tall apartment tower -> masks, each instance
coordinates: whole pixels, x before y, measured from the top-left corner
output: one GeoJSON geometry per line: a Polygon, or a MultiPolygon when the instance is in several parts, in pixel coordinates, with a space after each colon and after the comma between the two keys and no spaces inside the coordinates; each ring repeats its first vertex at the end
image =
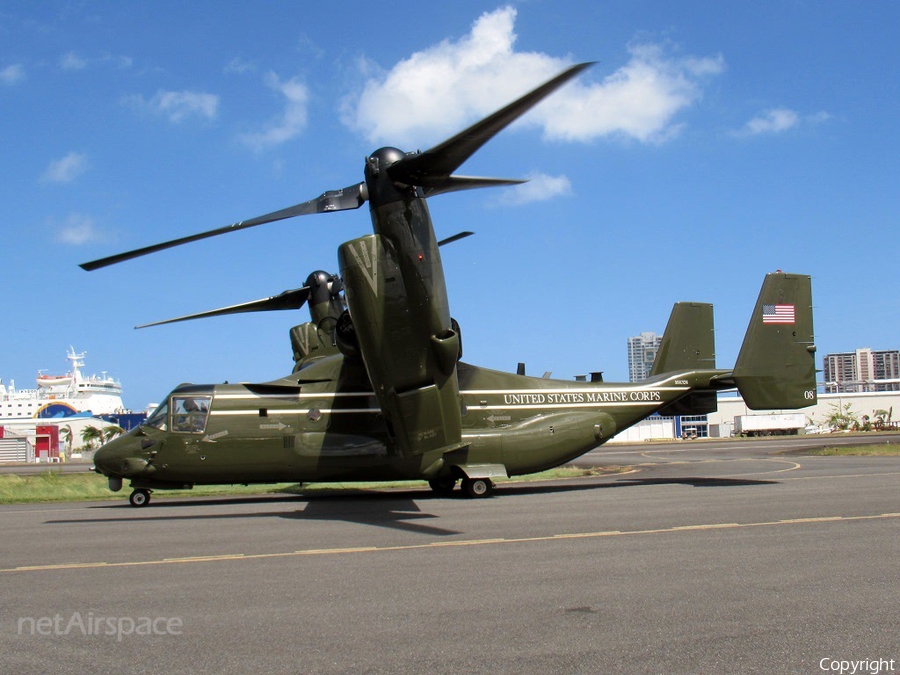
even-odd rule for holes
{"type": "Polygon", "coordinates": [[[842,393],[888,391],[900,391],[900,350],[886,350],[878,351],[862,347],[854,352],[827,354],[824,359],[825,393],[842,393]]]}
{"type": "Polygon", "coordinates": [[[635,382],[647,379],[663,337],[653,332],[642,332],[639,336],[628,337],[628,358],[629,382],[635,382]]]}

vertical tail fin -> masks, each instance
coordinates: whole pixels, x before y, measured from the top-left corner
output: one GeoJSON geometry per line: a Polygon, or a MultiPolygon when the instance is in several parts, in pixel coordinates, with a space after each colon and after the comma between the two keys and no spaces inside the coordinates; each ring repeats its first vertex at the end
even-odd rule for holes
{"type": "Polygon", "coordinates": [[[650,372],[650,376],[680,370],[690,370],[694,369],[705,370],[715,369],[715,356],[713,314],[713,305],[706,303],[679,302],[675,304],[664,332],[662,340],[650,372]]]}
{"type": "MultiPolygon", "coordinates": [[[[674,305],[650,373],[650,377],[676,371],[715,370],[715,354],[713,312],[713,305],[706,303],[680,302],[674,305]]],[[[716,391],[693,391],[684,397],[671,403],[658,411],[662,415],[699,415],[708,414],[717,410],[716,391]]]]}
{"type": "Polygon", "coordinates": [[[814,405],[817,400],[811,288],[811,277],[777,272],[766,276],[733,372],[733,378],[746,404],[753,409],[795,409],[814,405]]]}

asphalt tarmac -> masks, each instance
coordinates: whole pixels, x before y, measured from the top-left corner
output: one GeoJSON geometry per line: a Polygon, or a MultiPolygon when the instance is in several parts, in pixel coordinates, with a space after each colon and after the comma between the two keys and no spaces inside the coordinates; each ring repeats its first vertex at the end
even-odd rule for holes
{"type": "Polygon", "coordinates": [[[14,673],[601,673],[824,673],[857,662],[857,672],[900,672],[900,594],[897,567],[900,556],[900,458],[804,456],[795,442],[707,443],[607,447],[588,455],[584,462],[633,466],[632,473],[584,479],[500,486],[492,499],[436,498],[425,490],[387,490],[317,498],[155,499],[149,507],[135,510],[125,502],[0,506],[0,671],[14,673]]]}

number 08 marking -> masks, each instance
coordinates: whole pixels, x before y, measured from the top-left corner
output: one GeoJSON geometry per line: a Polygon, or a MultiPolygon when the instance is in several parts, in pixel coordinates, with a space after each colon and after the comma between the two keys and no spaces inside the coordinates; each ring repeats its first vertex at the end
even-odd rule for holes
{"type": "Polygon", "coordinates": [[[814,390],[806,390],[808,391],[804,391],[804,396],[805,400],[813,400],[816,398],[816,394],[814,390]]]}

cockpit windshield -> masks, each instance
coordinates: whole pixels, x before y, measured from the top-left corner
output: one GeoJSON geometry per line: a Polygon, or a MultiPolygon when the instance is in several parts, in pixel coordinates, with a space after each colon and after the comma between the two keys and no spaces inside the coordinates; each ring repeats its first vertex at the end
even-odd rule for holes
{"type": "Polygon", "coordinates": [[[145,426],[149,426],[163,431],[167,431],[168,404],[164,402],[156,408],[152,414],[148,417],[144,423],[145,426]]]}
{"type": "Polygon", "coordinates": [[[184,433],[201,433],[205,431],[210,408],[211,396],[176,395],[171,398],[173,412],[172,431],[184,433]]]}

